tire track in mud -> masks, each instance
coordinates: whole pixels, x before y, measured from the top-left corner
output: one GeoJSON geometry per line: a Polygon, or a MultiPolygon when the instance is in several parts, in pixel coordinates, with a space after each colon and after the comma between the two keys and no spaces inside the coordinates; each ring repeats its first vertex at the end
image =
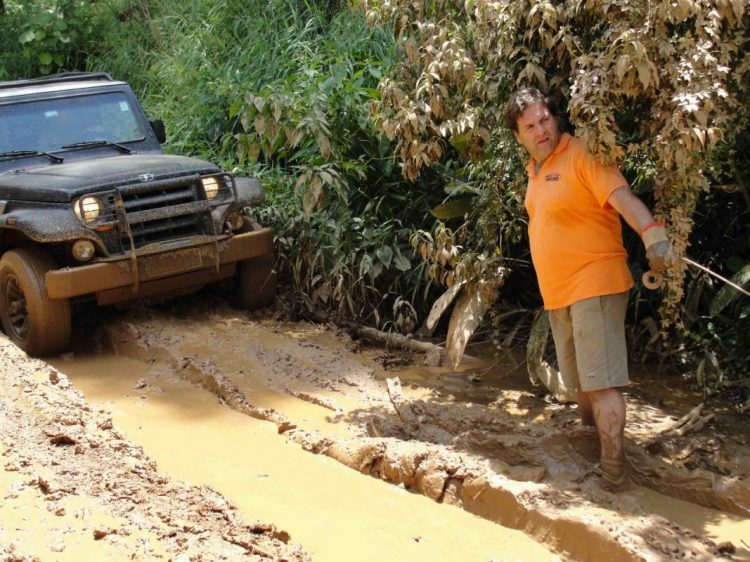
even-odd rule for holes
{"type": "MultiPolygon", "coordinates": [[[[713,560],[719,553],[715,544],[666,519],[648,513],[633,496],[610,494],[602,490],[592,472],[592,454],[596,456],[596,444],[588,430],[559,426],[549,419],[528,424],[497,408],[406,399],[392,387],[390,397],[383,383],[375,378],[373,369],[339,350],[329,350],[304,338],[294,338],[277,333],[271,339],[258,337],[264,328],[231,310],[221,307],[182,318],[149,311],[133,312],[109,328],[107,337],[116,352],[149,362],[167,363],[185,378],[204,387],[240,413],[275,423],[281,432],[311,453],[326,455],[358,471],[424,495],[436,501],[453,505],[507,527],[518,529],[565,556],[580,560],[600,560],[603,552],[612,561],[680,559],[713,560]],[[241,351],[240,357],[248,357],[255,375],[265,374],[265,386],[336,412],[335,422],[355,426],[357,435],[349,439],[313,429],[277,410],[253,403],[253,391],[237,368],[237,357],[195,355],[195,350],[208,335],[217,349],[241,351]],[[343,397],[361,400],[360,408],[344,408],[343,397]],[[342,405],[330,397],[331,392],[342,394],[342,405]],[[204,328],[180,331],[185,323],[204,328]]],[[[627,450],[637,461],[636,481],[693,502],[747,515],[747,487],[712,475],[688,475],[656,463],[631,442],[627,450]],[[698,491],[687,487],[699,483],[698,491]]]]}
{"type": "MultiPolygon", "coordinates": [[[[245,523],[235,508],[211,488],[184,485],[161,474],[140,447],[131,443],[116,429],[105,411],[92,409],[64,375],[43,361],[29,358],[5,338],[0,340],[0,430],[3,470],[24,480],[11,491],[3,490],[5,510],[15,510],[22,506],[14,501],[25,490],[39,497],[54,520],[44,533],[59,534],[53,552],[62,552],[74,529],[73,519],[86,535],[86,541],[103,541],[120,556],[146,560],[270,560],[301,562],[311,560],[301,548],[291,543],[289,535],[271,525],[245,523]],[[73,514],[67,512],[76,498],[87,506],[73,514]],[[110,524],[104,526],[91,515],[92,510],[105,515],[110,524]]],[[[12,542],[0,545],[0,558],[4,560],[40,560],[25,552],[39,551],[39,545],[12,542]]],[[[92,559],[110,558],[100,550],[88,552],[92,559]]]]}

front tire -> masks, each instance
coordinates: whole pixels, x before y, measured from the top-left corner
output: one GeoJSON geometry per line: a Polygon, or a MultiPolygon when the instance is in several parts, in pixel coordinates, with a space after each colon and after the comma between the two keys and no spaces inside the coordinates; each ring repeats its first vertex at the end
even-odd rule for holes
{"type": "Polygon", "coordinates": [[[275,260],[273,254],[266,254],[237,263],[237,277],[233,300],[238,307],[253,310],[270,304],[275,300],[277,281],[275,266],[275,260]]]}
{"type": "Polygon", "coordinates": [[[16,345],[32,356],[42,356],[64,351],[70,343],[71,327],[70,305],[68,299],[50,299],[47,295],[45,280],[45,273],[57,267],[50,255],[38,249],[20,248],[6,252],[0,259],[0,319],[4,332],[16,345]]]}

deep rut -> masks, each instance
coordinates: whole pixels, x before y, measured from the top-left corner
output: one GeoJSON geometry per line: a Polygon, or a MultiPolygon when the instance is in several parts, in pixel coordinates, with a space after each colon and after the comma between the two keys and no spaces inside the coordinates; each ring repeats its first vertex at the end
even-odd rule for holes
{"type": "MultiPolygon", "coordinates": [[[[257,322],[222,306],[183,313],[135,311],[107,329],[107,343],[116,353],[169,366],[170,370],[212,392],[238,412],[277,424],[278,431],[311,453],[326,455],[354,469],[525,533],[566,557],[578,560],[598,560],[604,551],[610,560],[662,560],[664,556],[710,561],[720,554],[719,545],[671,521],[648,512],[632,494],[612,495],[602,490],[592,469],[596,451],[592,434],[572,425],[572,413],[557,407],[541,419],[529,420],[510,414],[499,403],[486,405],[436,400],[417,387],[402,390],[395,380],[390,382],[390,393],[377,366],[351,351],[354,346],[343,334],[323,333],[308,326],[257,322]],[[281,395],[308,403],[304,414],[285,412],[281,395]]],[[[628,451],[637,461],[636,483],[695,503],[747,516],[748,488],[744,482],[711,474],[688,474],[650,457],[631,441],[628,451]]]]}

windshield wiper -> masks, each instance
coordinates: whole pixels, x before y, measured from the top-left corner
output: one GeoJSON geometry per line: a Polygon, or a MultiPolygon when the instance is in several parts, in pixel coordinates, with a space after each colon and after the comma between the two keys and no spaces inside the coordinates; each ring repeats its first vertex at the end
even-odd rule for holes
{"type": "Polygon", "coordinates": [[[109,141],[103,140],[92,140],[90,141],[85,141],[68,144],[62,146],[61,148],[65,149],[72,148],[85,148],[99,146],[113,146],[121,151],[126,154],[130,154],[132,150],[124,145],[109,141]]]}
{"type": "Polygon", "coordinates": [[[0,152],[0,159],[10,159],[18,157],[26,157],[43,155],[49,158],[56,163],[61,163],[65,160],[63,158],[52,154],[47,152],[34,150],[21,150],[17,151],[12,151],[0,152]]]}

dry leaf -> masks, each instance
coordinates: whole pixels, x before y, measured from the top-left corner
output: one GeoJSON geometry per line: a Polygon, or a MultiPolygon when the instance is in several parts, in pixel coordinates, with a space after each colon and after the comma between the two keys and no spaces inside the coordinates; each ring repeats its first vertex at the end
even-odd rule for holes
{"type": "Polygon", "coordinates": [[[553,395],[559,402],[577,402],[577,391],[566,386],[559,371],[550,366],[543,358],[546,351],[550,328],[548,313],[544,310],[540,310],[533,322],[527,346],[527,367],[530,381],[535,385],[542,383],[553,395]]]}
{"type": "Polygon", "coordinates": [[[461,281],[460,283],[457,283],[448,288],[447,291],[436,300],[433,305],[426,321],[426,325],[429,330],[433,330],[437,322],[445,311],[453,302],[458,295],[461,289],[465,285],[465,281],[461,281]]]}
{"type": "Polygon", "coordinates": [[[458,366],[469,339],[479,325],[483,317],[492,304],[491,300],[480,291],[464,292],[457,302],[453,310],[450,321],[446,346],[446,357],[449,365],[453,370],[458,366]]]}

